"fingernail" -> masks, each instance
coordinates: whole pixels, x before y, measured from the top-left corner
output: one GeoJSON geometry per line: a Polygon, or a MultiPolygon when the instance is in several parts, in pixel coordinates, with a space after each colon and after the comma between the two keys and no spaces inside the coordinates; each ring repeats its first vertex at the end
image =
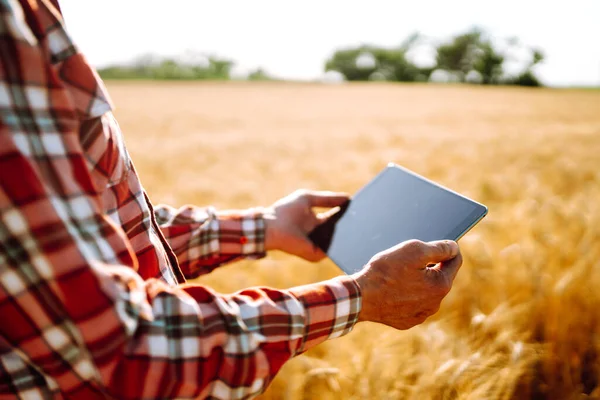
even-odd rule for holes
{"type": "Polygon", "coordinates": [[[447,240],[446,239],[446,243],[450,246],[451,255],[454,256],[456,256],[457,255],[459,251],[459,247],[457,243],[455,241],[447,240]]]}

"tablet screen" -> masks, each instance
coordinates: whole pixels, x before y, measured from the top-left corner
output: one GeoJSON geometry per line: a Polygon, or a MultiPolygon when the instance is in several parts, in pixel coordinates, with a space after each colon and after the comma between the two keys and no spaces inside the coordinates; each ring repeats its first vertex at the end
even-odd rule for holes
{"type": "Polygon", "coordinates": [[[312,241],[318,246],[347,274],[358,272],[377,253],[407,240],[414,239],[425,241],[448,239],[457,240],[486,215],[488,209],[480,204],[441,186],[395,164],[390,164],[368,184],[359,191],[354,197],[326,222],[319,226],[309,235],[312,241]]]}

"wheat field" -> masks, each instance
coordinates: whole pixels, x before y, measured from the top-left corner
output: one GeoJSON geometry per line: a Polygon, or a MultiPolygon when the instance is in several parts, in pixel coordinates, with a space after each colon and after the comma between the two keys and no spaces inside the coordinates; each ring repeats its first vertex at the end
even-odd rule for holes
{"type": "MultiPolygon", "coordinates": [[[[402,331],[362,322],[349,335],[328,342],[287,363],[261,399],[571,399],[600,398],[600,91],[376,84],[331,85],[280,83],[107,83],[130,152],[143,183],[154,203],[213,205],[221,209],[267,205],[298,188],[356,192],[391,160],[489,206],[489,215],[460,241],[465,261],[452,290],[436,315],[414,329],[402,331]]],[[[341,273],[329,260],[314,264],[278,252],[262,260],[228,265],[197,281],[226,293],[257,284],[283,288],[330,278],[341,273]]]]}

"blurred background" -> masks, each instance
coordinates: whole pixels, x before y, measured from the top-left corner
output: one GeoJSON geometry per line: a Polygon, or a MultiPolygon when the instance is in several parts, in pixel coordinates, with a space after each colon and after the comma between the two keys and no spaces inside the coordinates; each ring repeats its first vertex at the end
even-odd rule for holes
{"type": "Polygon", "coordinates": [[[301,80],[337,79],[324,71],[337,71],[350,80],[426,81],[452,80],[491,83],[533,83],[537,81],[550,86],[600,86],[600,26],[597,22],[600,11],[600,3],[594,0],[575,0],[568,4],[560,2],[507,0],[499,3],[470,0],[420,2],[368,1],[326,1],[280,2],[272,0],[215,2],[184,0],[169,2],[130,0],[84,1],[66,0],[61,3],[71,31],[92,63],[98,67],[108,68],[104,74],[111,77],[147,76],[165,78],[267,78],[301,80]],[[431,74],[438,69],[452,74],[431,74]]]}
{"type": "MultiPolygon", "coordinates": [[[[62,10],[73,38],[106,81],[129,151],[149,195],[154,203],[212,205],[221,209],[268,205],[299,187],[356,192],[389,162],[395,162],[489,206],[489,215],[460,241],[465,263],[440,311],[423,324],[405,332],[374,324],[362,323],[346,336],[326,343],[287,363],[262,398],[278,399],[600,399],[600,45],[600,4],[597,0],[562,2],[523,1],[479,2],[305,1],[301,2],[61,0],[62,10]]],[[[197,281],[225,293],[256,285],[284,288],[335,277],[341,271],[329,260],[312,264],[275,251],[263,260],[226,265],[197,281]]]]}

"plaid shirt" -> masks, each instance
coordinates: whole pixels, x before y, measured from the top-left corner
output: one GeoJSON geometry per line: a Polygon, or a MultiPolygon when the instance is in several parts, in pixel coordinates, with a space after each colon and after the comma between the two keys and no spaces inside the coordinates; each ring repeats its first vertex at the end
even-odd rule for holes
{"type": "Polygon", "coordinates": [[[49,0],[0,0],[0,398],[119,398],[248,398],[263,392],[285,361],[328,339],[344,335],[354,327],[362,303],[357,282],[346,276],[285,291],[259,287],[224,296],[204,286],[185,283],[185,278],[196,277],[232,260],[264,257],[264,222],[260,209],[221,214],[210,208],[151,206],[125,148],[105,87],[66,33],[60,12],[49,0]]]}

